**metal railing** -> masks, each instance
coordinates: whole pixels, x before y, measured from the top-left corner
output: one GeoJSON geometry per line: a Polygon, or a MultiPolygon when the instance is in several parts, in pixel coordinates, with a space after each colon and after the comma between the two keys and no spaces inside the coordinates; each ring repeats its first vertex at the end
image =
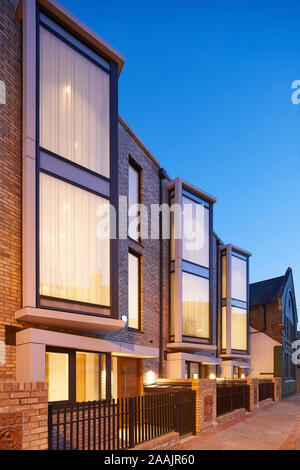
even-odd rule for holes
{"type": "Polygon", "coordinates": [[[248,411],[250,411],[250,389],[249,385],[245,382],[239,381],[223,381],[217,383],[217,416],[223,415],[231,412],[235,410],[244,408],[248,411]]]}
{"type": "Polygon", "coordinates": [[[259,401],[262,401],[268,398],[272,398],[273,401],[274,399],[274,383],[270,380],[259,380],[259,401]]]}
{"type": "Polygon", "coordinates": [[[57,403],[49,404],[48,411],[48,446],[50,450],[115,450],[131,448],[142,442],[158,437],[169,432],[176,431],[181,435],[195,431],[195,392],[191,390],[177,392],[169,392],[108,401],[101,401],[74,403],[57,403]]]}

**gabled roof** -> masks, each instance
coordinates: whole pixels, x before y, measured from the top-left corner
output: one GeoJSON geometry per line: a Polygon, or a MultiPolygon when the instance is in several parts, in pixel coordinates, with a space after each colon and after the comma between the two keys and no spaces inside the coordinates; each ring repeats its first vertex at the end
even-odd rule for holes
{"type": "Polygon", "coordinates": [[[288,268],[284,276],[277,277],[259,282],[250,284],[250,306],[261,305],[269,303],[275,302],[283,295],[284,289],[290,273],[292,268],[288,268]]]}

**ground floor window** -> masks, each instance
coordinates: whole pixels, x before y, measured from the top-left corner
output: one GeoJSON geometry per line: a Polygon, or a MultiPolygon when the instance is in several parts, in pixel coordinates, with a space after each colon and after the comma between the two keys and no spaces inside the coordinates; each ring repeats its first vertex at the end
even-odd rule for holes
{"type": "Polygon", "coordinates": [[[105,353],[55,349],[57,348],[47,348],[46,355],[46,379],[49,389],[48,398],[50,402],[57,401],[72,401],[77,402],[101,400],[106,399],[108,387],[107,380],[107,369],[109,358],[105,353]]]}
{"type": "Polygon", "coordinates": [[[187,361],[185,363],[185,378],[194,379],[205,378],[209,378],[209,372],[210,374],[209,365],[199,363],[195,362],[187,361]]]}

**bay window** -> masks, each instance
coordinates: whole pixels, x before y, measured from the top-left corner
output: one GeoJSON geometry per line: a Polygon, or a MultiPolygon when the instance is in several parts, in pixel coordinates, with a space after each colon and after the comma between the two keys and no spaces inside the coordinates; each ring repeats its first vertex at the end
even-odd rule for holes
{"type": "Polygon", "coordinates": [[[222,295],[221,318],[221,348],[224,354],[230,355],[233,351],[243,354],[247,353],[248,349],[248,266],[250,253],[235,248],[230,245],[221,247],[221,275],[222,279],[221,286],[222,295]]]}
{"type": "Polygon", "coordinates": [[[40,307],[103,315],[111,315],[112,284],[111,279],[111,253],[109,203],[113,194],[110,180],[112,168],[110,163],[112,150],[111,125],[118,125],[111,108],[112,98],[112,73],[115,78],[115,64],[103,57],[47,16],[40,12],[39,41],[39,129],[38,138],[39,150],[38,167],[39,173],[38,194],[39,216],[39,245],[38,306],[40,307]],[[106,224],[100,223],[106,216],[106,224]]]}
{"type": "Polygon", "coordinates": [[[169,187],[170,195],[171,217],[170,286],[171,290],[170,297],[170,342],[176,342],[203,343],[208,344],[211,340],[211,324],[210,320],[211,308],[211,284],[212,252],[212,206],[216,199],[195,190],[191,191],[179,178],[169,187]],[[179,216],[177,206],[183,208],[179,216]]]}

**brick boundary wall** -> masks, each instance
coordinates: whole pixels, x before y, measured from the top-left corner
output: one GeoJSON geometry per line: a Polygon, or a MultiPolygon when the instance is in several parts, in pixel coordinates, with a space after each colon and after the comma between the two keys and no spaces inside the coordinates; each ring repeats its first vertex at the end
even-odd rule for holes
{"type": "Polygon", "coordinates": [[[0,382],[0,450],[48,450],[48,388],[47,383],[41,382],[24,383],[12,382],[0,382]]]}

